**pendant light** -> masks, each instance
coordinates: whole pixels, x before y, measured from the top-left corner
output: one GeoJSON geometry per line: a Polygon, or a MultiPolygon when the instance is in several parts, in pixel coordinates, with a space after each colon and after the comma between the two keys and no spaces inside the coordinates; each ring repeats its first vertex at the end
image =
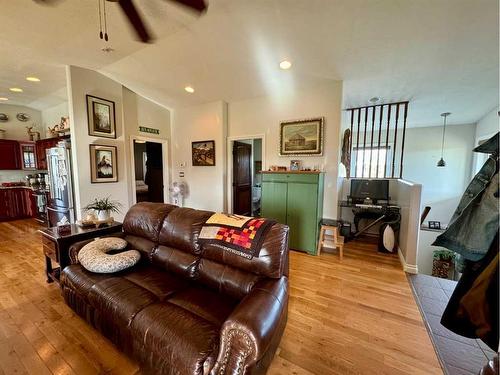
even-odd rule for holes
{"type": "Polygon", "coordinates": [[[442,140],[441,153],[441,157],[439,161],[437,163],[437,167],[445,167],[446,164],[443,158],[444,146],[445,133],[446,123],[447,117],[452,114],[449,112],[443,112],[445,113],[441,113],[441,115],[443,118],[443,127],[442,140]]]}

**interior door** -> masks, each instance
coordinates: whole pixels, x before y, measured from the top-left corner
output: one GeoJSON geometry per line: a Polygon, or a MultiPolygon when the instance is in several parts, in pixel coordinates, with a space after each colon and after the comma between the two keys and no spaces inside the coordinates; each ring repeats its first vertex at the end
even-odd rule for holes
{"type": "Polygon", "coordinates": [[[247,216],[251,215],[251,199],[252,187],[251,164],[252,145],[235,141],[233,144],[233,213],[247,216]]]}
{"type": "Polygon", "coordinates": [[[261,212],[261,216],[267,218],[273,219],[282,224],[287,224],[287,182],[265,182],[262,183],[261,212]]]}
{"type": "Polygon", "coordinates": [[[146,152],[147,156],[145,178],[145,182],[148,187],[148,201],[153,202],[157,202],[164,203],[164,186],[163,165],[162,144],[155,142],[146,142],[146,152]]]}
{"type": "Polygon", "coordinates": [[[290,248],[309,252],[314,254],[316,251],[317,213],[317,198],[318,193],[316,184],[300,183],[288,183],[287,206],[287,223],[290,228],[289,240],[290,242],[290,248]]]}

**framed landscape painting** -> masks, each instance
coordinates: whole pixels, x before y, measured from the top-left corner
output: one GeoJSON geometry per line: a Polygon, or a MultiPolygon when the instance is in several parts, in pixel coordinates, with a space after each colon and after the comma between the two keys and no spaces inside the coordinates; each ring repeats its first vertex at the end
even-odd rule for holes
{"type": "Polygon", "coordinates": [[[86,95],[87,103],[88,127],[88,131],[89,135],[93,136],[109,138],[116,138],[115,108],[115,102],[89,95],[86,95]]]}
{"type": "Polygon", "coordinates": [[[117,146],[109,146],[92,144],[90,145],[91,181],[93,183],[99,183],[116,182],[118,181],[117,162],[117,146]]]}
{"type": "Polygon", "coordinates": [[[324,118],[322,117],[308,119],[287,121],[280,123],[280,147],[279,154],[282,156],[304,155],[317,156],[321,156],[323,152],[323,128],[324,118]]]}
{"type": "Polygon", "coordinates": [[[200,141],[192,142],[192,166],[215,166],[215,140],[210,140],[208,141],[200,141]]]}

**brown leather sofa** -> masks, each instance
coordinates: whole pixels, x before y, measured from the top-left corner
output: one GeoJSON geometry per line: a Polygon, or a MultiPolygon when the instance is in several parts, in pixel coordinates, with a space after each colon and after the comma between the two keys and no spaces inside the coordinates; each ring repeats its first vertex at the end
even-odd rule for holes
{"type": "Polygon", "coordinates": [[[206,245],[201,248],[198,237],[202,225],[212,212],[177,207],[172,205],[142,202],[131,207],[124,220],[122,237],[128,241],[129,247],[140,251],[142,255],[140,263],[131,269],[113,274],[97,274],[84,270],[76,261],[78,252],[87,241],[75,244],[71,249],[72,264],[64,269],[61,275],[62,294],[70,307],[113,342],[120,349],[137,360],[145,373],[162,374],[256,374],[265,373],[274,355],[286,325],[288,300],[288,227],[277,223],[266,234],[259,256],[250,260],[206,245]]]}

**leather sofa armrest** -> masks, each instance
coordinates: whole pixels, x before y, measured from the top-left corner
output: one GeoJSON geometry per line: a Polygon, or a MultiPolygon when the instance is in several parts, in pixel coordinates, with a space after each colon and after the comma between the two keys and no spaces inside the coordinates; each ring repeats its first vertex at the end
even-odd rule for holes
{"type": "Polygon", "coordinates": [[[279,279],[267,279],[259,281],[252,290],[239,304],[223,324],[221,331],[220,349],[217,360],[212,370],[211,374],[245,374],[248,368],[261,359],[266,353],[270,346],[275,335],[279,330],[282,319],[286,317],[288,305],[288,278],[284,276],[279,279]]]}
{"type": "MultiPolygon", "coordinates": [[[[69,254],[70,264],[79,264],[78,259],[78,254],[81,249],[87,244],[94,240],[95,238],[90,239],[86,240],[76,242],[70,246],[69,250],[69,254]]],[[[97,236],[96,238],[111,237],[120,237],[122,238],[126,235],[122,232],[119,232],[115,233],[103,236],[97,236]]]]}

